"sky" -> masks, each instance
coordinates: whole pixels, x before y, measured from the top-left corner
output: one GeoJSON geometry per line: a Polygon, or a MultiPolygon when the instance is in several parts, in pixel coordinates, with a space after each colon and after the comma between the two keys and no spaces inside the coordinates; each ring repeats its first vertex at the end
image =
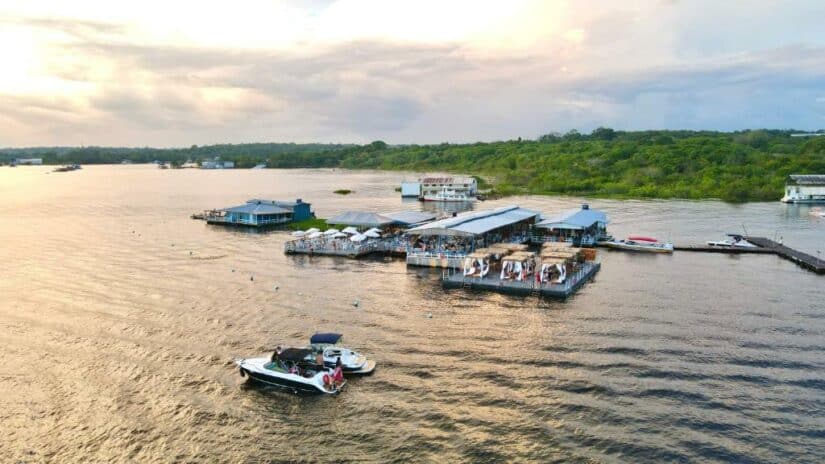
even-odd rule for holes
{"type": "Polygon", "coordinates": [[[29,0],[0,2],[0,147],[101,145],[162,147],[251,142],[435,143],[505,140],[576,129],[585,133],[600,125],[622,130],[788,128],[808,130],[825,128],[825,5],[824,1],[652,0],[629,1],[479,0],[295,0],[175,1],[29,0]]]}

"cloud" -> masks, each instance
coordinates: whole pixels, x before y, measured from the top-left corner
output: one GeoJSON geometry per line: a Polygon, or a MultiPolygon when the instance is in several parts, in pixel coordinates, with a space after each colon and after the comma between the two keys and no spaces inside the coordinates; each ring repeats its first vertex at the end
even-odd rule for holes
{"type": "MultiPolygon", "coordinates": [[[[735,129],[749,127],[782,127],[817,128],[825,112],[820,100],[825,93],[825,34],[812,21],[800,20],[797,32],[779,4],[751,6],[745,21],[710,20],[711,30],[695,11],[700,3],[651,1],[599,8],[588,6],[542,8],[545,2],[524,3],[501,24],[495,23],[494,8],[481,13],[497,32],[481,38],[477,26],[463,25],[464,34],[432,33],[417,41],[411,24],[401,36],[336,32],[334,40],[313,30],[339,17],[347,3],[320,1],[308,8],[293,2],[288,8],[306,8],[293,16],[308,23],[305,31],[286,40],[266,40],[242,46],[214,39],[202,43],[164,30],[147,32],[147,24],[115,19],[55,17],[2,17],[0,23],[31,32],[30,53],[13,55],[27,66],[28,77],[17,75],[14,85],[0,86],[1,138],[15,144],[35,145],[73,143],[80,133],[89,144],[181,145],[269,140],[366,142],[377,138],[397,143],[487,140],[532,137],[551,131],[588,130],[603,124],[623,129],[672,128],[735,129]],[[773,16],[777,27],[753,39],[742,22],[764,24],[773,16]],[[504,41],[502,34],[519,34],[510,22],[532,16],[524,36],[504,41]],[[728,38],[719,48],[702,37],[728,38]]],[[[813,15],[822,8],[814,4],[798,6],[798,15],[813,15]]]]}

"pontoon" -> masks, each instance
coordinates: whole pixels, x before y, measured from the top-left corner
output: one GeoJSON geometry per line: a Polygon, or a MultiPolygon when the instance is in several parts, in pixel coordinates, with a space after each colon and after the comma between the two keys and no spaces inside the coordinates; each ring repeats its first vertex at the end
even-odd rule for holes
{"type": "Polygon", "coordinates": [[[340,358],[342,363],[343,373],[347,375],[365,374],[369,374],[373,372],[376,366],[375,361],[369,360],[363,355],[348,348],[337,346],[342,338],[342,334],[334,333],[316,333],[310,339],[310,353],[306,358],[314,360],[318,353],[322,355],[325,366],[331,368],[335,367],[337,359],[340,358]]]}

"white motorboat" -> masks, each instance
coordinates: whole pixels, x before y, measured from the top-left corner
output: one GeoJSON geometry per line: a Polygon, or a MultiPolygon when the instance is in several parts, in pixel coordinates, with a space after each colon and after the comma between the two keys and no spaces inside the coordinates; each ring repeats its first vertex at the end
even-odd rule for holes
{"type": "Polygon", "coordinates": [[[471,202],[477,199],[466,192],[453,190],[453,189],[444,188],[434,195],[430,194],[426,194],[421,197],[421,201],[450,202],[471,202]]]}
{"type": "Polygon", "coordinates": [[[288,348],[270,357],[265,357],[236,360],[241,376],[260,383],[280,388],[296,394],[337,394],[345,387],[346,381],[338,385],[334,384],[331,371],[327,368],[308,361],[312,354],[311,350],[303,348],[288,348]]]}
{"type": "Polygon", "coordinates": [[[758,248],[757,246],[747,241],[742,235],[736,234],[726,234],[729,238],[721,240],[715,241],[708,241],[707,245],[712,247],[729,248],[758,248]]]}
{"type": "Polygon", "coordinates": [[[612,248],[630,251],[650,252],[661,253],[672,253],[674,248],[672,243],[667,242],[663,242],[651,237],[630,235],[626,240],[613,240],[604,242],[605,245],[612,248]]]}
{"type": "Polygon", "coordinates": [[[310,348],[311,352],[306,359],[310,359],[314,360],[319,353],[323,356],[324,365],[329,368],[334,368],[339,357],[342,363],[342,370],[345,375],[369,374],[373,372],[376,366],[375,361],[369,360],[363,355],[348,348],[342,347],[337,345],[342,338],[342,334],[332,333],[315,333],[310,339],[310,348]]]}

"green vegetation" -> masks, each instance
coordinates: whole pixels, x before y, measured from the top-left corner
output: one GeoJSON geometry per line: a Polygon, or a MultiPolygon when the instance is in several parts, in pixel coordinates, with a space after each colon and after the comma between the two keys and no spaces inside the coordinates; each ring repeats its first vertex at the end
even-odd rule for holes
{"type": "Polygon", "coordinates": [[[269,144],[219,145],[184,149],[68,148],[0,149],[0,161],[21,157],[43,157],[46,164],[82,163],[117,163],[127,158],[135,162],[146,162],[156,159],[177,162],[215,157],[235,161],[237,167],[251,167],[261,162],[272,168],[334,168],[456,172],[476,175],[481,189],[503,195],[527,193],[624,198],[679,198],[694,199],[717,198],[732,202],[775,200],[781,196],[786,176],[792,173],[825,173],[825,137],[791,137],[792,130],[752,130],[728,133],[705,131],[650,131],[628,132],[599,128],[587,135],[572,130],[566,134],[546,134],[535,140],[517,140],[486,143],[390,146],[380,140],[367,145],[269,144]]]}
{"type": "Polygon", "coordinates": [[[294,231],[301,230],[306,230],[314,227],[322,231],[327,230],[329,227],[325,219],[314,218],[310,218],[305,220],[291,223],[287,225],[287,228],[294,231]]]}
{"type": "Polygon", "coordinates": [[[334,191],[333,192],[333,193],[341,195],[348,195],[352,193],[354,193],[354,191],[349,189],[339,189],[334,191]]]}

